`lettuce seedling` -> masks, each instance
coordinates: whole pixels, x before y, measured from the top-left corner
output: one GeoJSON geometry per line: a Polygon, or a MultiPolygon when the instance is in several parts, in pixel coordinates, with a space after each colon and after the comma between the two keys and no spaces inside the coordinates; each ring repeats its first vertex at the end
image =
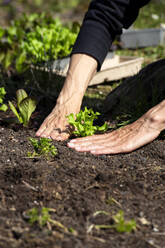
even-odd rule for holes
{"type": "Polygon", "coordinates": [[[120,210],[117,214],[113,216],[113,219],[115,223],[114,224],[114,228],[115,228],[117,232],[130,232],[136,229],[136,224],[135,220],[126,221],[124,218],[124,212],[120,210]]]}
{"type": "Polygon", "coordinates": [[[44,156],[48,159],[57,155],[57,150],[53,144],[52,146],[52,141],[50,139],[46,138],[42,138],[38,139],[34,138],[30,138],[29,140],[31,143],[34,149],[34,153],[28,152],[28,157],[35,158],[33,157],[38,157],[43,155],[44,156]]]}
{"type": "MultiPolygon", "coordinates": [[[[117,232],[122,233],[126,232],[130,232],[134,230],[136,230],[136,224],[135,220],[126,221],[124,218],[124,213],[121,209],[116,215],[112,216],[112,218],[114,222],[114,224],[110,225],[95,225],[95,228],[98,229],[115,229],[117,232]]],[[[95,215],[96,217],[96,215],[101,213],[102,214],[108,215],[108,213],[103,211],[98,211],[95,215]]]]}
{"type": "Polygon", "coordinates": [[[33,225],[34,223],[38,222],[40,227],[42,227],[46,225],[46,224],[50,219],[49,208],[44,207],[41,209],[41,213],[40,214],[37,208],[33,208],[27,211],[26,215],[29,217],[29,223],[33,225]]]}
{"type": "Polygon", "coordinates": [[[6,94],[5,88],[3,87],[1,87],[0,90],[0,111],[4,111],[4,112],[8,109],[7,105],[3,103],[4,98],[6,94]]]}
{"type": "Polygon", "coordinates": [[[38,223],[40,227],[41,228],[45,226],[45,225],[49,225],[55,226],[62,229],[64,232],[68,232],[68,228],[63,225],[63,224],[58,221],[55,220],[51,218],[50,212],[55,212],[55,210],[50,208],[42,207],[40,212],[37,208],[33,208],[27,211],[26,214],[26,215],[28,218],[29,223],[32,225],[36,223],[38,223]]]}
{"type": "Polygon", "coordinates": [[[28,96],[25,90],[21,89],[20,89],[16,91],[17,103],[17,108],[13,105],[11,101],[9,101],[9,105],[11,109],[17,118],[19,122],[25,126],[25,127],[28,126],[29,121],[32,114],[36,108],[36,101],[28,96]],[[18,107],[19,113],[17,110],[18,107]]]}
{"type": "Polygon", "coordinates": [[[72,112],[71,114],[67,116],[70,125],[71,125],[74,127],[75,131],[73,132],[76,136],[81,137],[90,136],[97,132],[104,132],[108,129],[108,125],[109,124],[105,123],[101,126],[94,126],[93,123],[95,119],[98,119],[98,117],[100,114],[99,112],[93,113],[95,112],[91,109],[87,109],[87,107],[86,106],[84,111],[81,110],[78,114],[74,115],[72,112]]]}

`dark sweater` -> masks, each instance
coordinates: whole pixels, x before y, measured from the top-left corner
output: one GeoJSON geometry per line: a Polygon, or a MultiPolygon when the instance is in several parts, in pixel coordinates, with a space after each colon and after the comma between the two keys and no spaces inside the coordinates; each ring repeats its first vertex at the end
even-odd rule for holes
{"type": "Polygon", "coordinates": [[[92,0],[89,6],[89,8],[85,16],[76,42],[72,50],[72,54],[78,53],[82,53],[87,54],[93,57],[97,60],[98,64],[98,70],[99,70],[107,54],[116,35],[120,35],[122,32],[122,28],[127,28],[134,22],[138,15],[139,9],[143,6],[147,4],[150,0],[92,0]]]}

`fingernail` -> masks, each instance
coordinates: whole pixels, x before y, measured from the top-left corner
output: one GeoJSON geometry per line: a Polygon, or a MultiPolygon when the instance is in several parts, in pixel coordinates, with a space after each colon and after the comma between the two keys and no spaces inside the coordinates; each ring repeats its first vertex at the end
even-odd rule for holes
{"type": "Polygon", "coordinates": [[[74,146],[73,142],[68,142],[69,147],[74,147],[74,146]]]}
{"type": "Polygon", "coordinates": [[[70,143],[74,143],[76,141],[73,139],[68,142],[70,143]]]}

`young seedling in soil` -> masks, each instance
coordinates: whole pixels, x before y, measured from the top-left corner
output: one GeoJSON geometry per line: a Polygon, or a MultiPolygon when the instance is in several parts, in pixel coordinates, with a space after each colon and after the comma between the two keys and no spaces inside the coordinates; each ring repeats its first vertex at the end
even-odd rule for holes
{"type": "MultiPolygon", "coordinates": [[[[102,229],[115,229],[117,232],[122,233],[126,232],[130,232],[134,230],[136,230],[136,224],[135,220],[126,221],[124,218],[124,213],[121,209],[117,214],[112,216],[112,219],[114,223],[111,225],[93,225],[89,228],[91,232],[91,229],[95,228],[99,230],[102,229]]],[[[104,211],[98,211],[93,215],[96,216],[99,214],[109,215],[109,213],[104,211]]]]}
{"type": "Polygon", "coordinates": [[[21,89],[20,89],[16,91],[17,103],[17,107],[15,107],[11,101],[9,101],[9,105],[11,109],[17,118],[19,122],[19,123],[23,124],[23,126],[27,127],[31,116],[34,111],[35,111],[36,107],[36,101],[28,96],[25,90],[21,89]],[[17,110],[18,108],[19,112],[17,110]]]}
{"type": "Polygon", "coordinates": [[[4,112],[8,109],[7,105],[3,103],[5,95],[6,95],[6,92],[4,87],[1,87],[0,90],[0,111],[4,111],[4,112]]]}
{"type": "Polygon", "coordinates": [[[48,160],[57,155],[57,150],[53,144],[52,146],[52,141],[50,139],[46,138],[40,138],[39,140],[35,138],[31,138],[29,139],[34,149],[34,153],[28,152],[28,157],[32,158],[36,157],[45,156],[48,160]]]}
{"type": "Polygon", "coordinates": [[[36,208],[33,208],[27,211],[26,214],[27,219],[28,217],[28,222],[32,225],[36,223],[42,228],[47,225],[48,229],[51,230],[53,226],[57,227],[61,229],[65,232],[68,232],[68,228],[66,227],[58,221],[52,219],[50,213],[51,212],[55,212],[55,210],[50,208],[42,207],[40,211],[36,208]]]}
{"type": "Polygon", "coordinates": [[[109,124],[105,123],[101,126],[94,126],[93,123],[95,119],[98,119],[98,117],[100,114],[99,112],[93,113],[95,112],[91,109],[87,109],[87,107],[86,106],[84,112],[82,109],[78,114],[74,115],[72,112],[71,114],[67,116],[70,125],[71,125],[74,127],[75,131],[73,132],[76,136],[81,137],[90,136],[97,132],[103,132],[107,131],[108,127],[108,125],[109,124]]]}

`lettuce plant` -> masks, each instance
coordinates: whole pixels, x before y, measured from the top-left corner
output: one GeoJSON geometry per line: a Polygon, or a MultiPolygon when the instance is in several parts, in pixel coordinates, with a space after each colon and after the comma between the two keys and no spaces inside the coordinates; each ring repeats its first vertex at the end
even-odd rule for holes
{"type": "Polygon", "coordinates": [[[11,109],[17,118],[19,122],[25,126],[25,127],[28,126],[29,121],[32,114],[36,108],[36,101],[28,96],[25,90],[21,89],[20,89],[16,91],[17,103],[17,107],[15,107],[11,101],[9,101],[9,105],[11,109]],[[18,108],[19,112],[17,110],[18,108]]]}
{"type": "MultiPolygon", "coordinates": [[[[130,232],[134,230],[136,230],[136,223],[134,219],[127,221],[126,221],[124,217],[124,213],[121,209],[117,214],[112,216],[112,218],[114,222],[114,224],[110,225],[95,225],[95,228],[98,229],[115,229],[117,232],[122,233],[126,232],[130,232]]],[[[107,214],[109,213],[103,212],[100,213],[107,214]]]]}
{"type": "Polygon", "coordinates": [[[36,26],[35,30],[32,31],[27,34],[26,39],[25,41],[21,42],[22,55],[23,57],[25,53],[27,55],[26,56],[31,58],[34,64],[39,63],[46,62],[50,60],[54,60],[60,58],[62,58],[70,54],[71,50],[72,47],[76,39],[76,34],[69,30],[69,28],[62,26],[62,25],[58,19],[56,19],[54,23],[47,25],[40,27],[42,26],[36,26]]]}
{"type": "Polygon", "coordinates": [[[108,129],[108,125],[109,124],[105,123],[101,126],[97,126],[93,125],[94,120],[97,119],[100,114],[99,112],[93,113],[95,112],[91,109],[87,109],[87,107],[86,106],[84,112],[82,109],[78,114],[74,115],[72,112],[69,116],[67,116],[70,126],[71,124],[74,128],[75,129],[73,133],[77,136],[80,137],[90,136],[97,132],[104,132],[108,129]]]}
{"type": "Polygon", "coordinates": [[[61,229],[65,232],[68,232],[68,228],[66,227],[60,222],[51,218],[51,212],[55,212],[57,210],[45,207],[42,207],[40,211],[36,208],[32,208],[32,209],[26,211],[26,215],[28,219],[28,222],[32,225],[36,223],[37,224],[39,224],[40,228],[42,228],[47,225],[52,226],[54,226],[61,229]]]}
{"type": "Polygon", "coordinates": [[[34,153],[28,152],[28,157],[32,157],[31,158],[35,157],[44,156],[48,159],[57,155],[57,150],[53,144],[52,146],[52,141],[50,139],[46,138],[42,138],[38,139],[34,138],[30,138],[29,140],[31,143],[34,149],[34,153]]]}
{"type": "Polygon", "coordinates": [[[13,21],[9,27],[5,28],[0,27],[0,62],[2,65],[4,70],[6,70],[11,66],[15,68],[18,72],[22,72],[26,70],[31,64],[35,64],[42,63],[64,57],[70,54],[71,50],[76,38],[79,29],[74,26],[70,28],[67,27],[62,24],[59,19],[55,18],[55,19],[48,15],[43,13],[39,14],[35,14],[27,15],[25,14],[17,20],[13,21]]]}
{"type": "Polygon", "coordinates": [[[4,87],[1,87],[0,90],[0,111],[4,111],[4,112],[8,109],[7,105],[3,103],[5,95],[6,95],[6,92],[4,87]]]}

